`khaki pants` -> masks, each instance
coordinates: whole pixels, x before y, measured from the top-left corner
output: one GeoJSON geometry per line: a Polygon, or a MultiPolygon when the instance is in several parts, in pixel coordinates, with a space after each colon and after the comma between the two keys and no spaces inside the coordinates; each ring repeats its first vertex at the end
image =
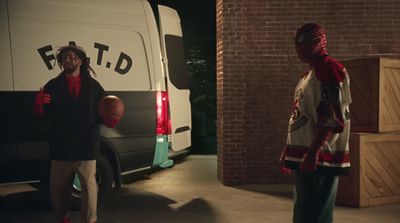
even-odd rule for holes
{"type": "Polygon", "coordinates": [[[97,185],[95,176],[96,170],[96,160],[70,161],[66,161],[52,160],[51,163],[50,186],[50,196],[57,222],[62,222],[63,219],[68,216],[70,198],[72,190],[72,186],[75,174],[78,175],[81,185],[82,192],[81,209],[81,217],[84,223],[95,223],[97,219],[97,185]]]}

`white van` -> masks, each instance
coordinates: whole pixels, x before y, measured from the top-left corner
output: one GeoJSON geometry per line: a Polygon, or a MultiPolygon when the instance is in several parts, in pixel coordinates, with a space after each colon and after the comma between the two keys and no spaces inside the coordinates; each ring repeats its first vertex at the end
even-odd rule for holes
{"type": "MultiPolygon", "coordinates": [[[[101,125],[101,155],[98,160],[98,178],[101,191],[111,187],[113,180],[117,187],[122,185],[124,177],[141,170],[157,166],[164,168],[172,165],[171,154],[178,154],[188,150],[191,145],[191,116],[188,83],[179,15],[175,10],[164,6],[155,6],[144,0],[0,0],[0,94],[2,123],[0,137],[0,182],[37,180],[41,177],[46,179],[46,162],[48,158],[48,123],[38,120],[33,113],[33,104],[36,92],[49,80],[59,74],[60,70],[55,62],[55,53],[59,47],[71,44],[77,45],[84,48],[97,75],[95,77],[102,85],[108,93],[119,97],[125,102],[125,114],[116,128],[111,129],[101,125]]],[[[75,186],[79,187],[79,181],[75,186]]]]}

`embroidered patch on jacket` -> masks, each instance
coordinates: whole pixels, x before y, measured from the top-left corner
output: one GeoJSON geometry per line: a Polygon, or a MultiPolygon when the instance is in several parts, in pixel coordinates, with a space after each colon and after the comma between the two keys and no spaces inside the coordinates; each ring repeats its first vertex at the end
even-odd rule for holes
{"type": "Polygon", "coordinates": [[[289,124],[288,132],[290,133],[291,132],[295,131],[303,126],[307,123],[308,119],[306,116],[302,115],[300,115],[302,116],[295,121],[291,121],[289,124]]]}
{"type": "Polygon", "coordinates": [[[337,85],[331,85],[329,86],[323,86],[322,89],[322,100],[330,101],[334,101],[335,102],[339,100],[339,95],[340,87],[337,85]]]}
{"type": "Polygon", "coordinates": [[[303,89],[302,88],[298,88],[295,93],[295,98],[292,105],[292,109],[290,118],[289,122],[289,126],[288,131],[290,132],[294,131],[298,129],[305,124],[308,120],[308,118],[303,115],[302,116],[301,108],[301,104],[304,97],[303,89]]]}

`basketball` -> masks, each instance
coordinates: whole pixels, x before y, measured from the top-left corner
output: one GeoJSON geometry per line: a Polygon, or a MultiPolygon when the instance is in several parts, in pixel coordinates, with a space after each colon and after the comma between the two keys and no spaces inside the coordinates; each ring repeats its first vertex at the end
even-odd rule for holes
{"type": "Polygon", "coordinates": [[[99,113],[100,115],[103,120],[118,120],[123,116],[124,112],[124,105],[121,99],[116,96],[110,95],[108,95],[101,99],[100,103],[99,104],[99,113]]]}

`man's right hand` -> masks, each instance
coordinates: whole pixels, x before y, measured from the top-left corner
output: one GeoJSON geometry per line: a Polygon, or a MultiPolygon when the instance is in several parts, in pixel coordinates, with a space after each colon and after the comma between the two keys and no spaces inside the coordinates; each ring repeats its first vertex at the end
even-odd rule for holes
{"type": "Polygon", "coordinates": [[[44,114],[44,110],[43,108],[44,104],[50,104],[51,102],[51,96],[43,91],[43,88],[40,88],[39,92],[36,95],[34,106],[34,113],[39,116],[41,116],[44,114]]]}
{"type": "Polygon", "coordinates": [[[115,118],[105,118],[107,119],[103,120],[103,124],[109,128],[113,128],[119,123],[119,119],[115,118]]]}
{"type": "Polygon", "coordinates": [[[285,165],[286,149],[283,149],[282,151],[279,159],[280,169],[283,174],[288,174],[289,176],[292,172],[293,171],[285,166],[285,165]]]}
{"type": "Polygon", "coordinates": [[[320,150],[318,149],[309,149],[304,155],[300,164],[300,171],[304,173],[311,173],[317,170],[319,161],[320,150]]]}

